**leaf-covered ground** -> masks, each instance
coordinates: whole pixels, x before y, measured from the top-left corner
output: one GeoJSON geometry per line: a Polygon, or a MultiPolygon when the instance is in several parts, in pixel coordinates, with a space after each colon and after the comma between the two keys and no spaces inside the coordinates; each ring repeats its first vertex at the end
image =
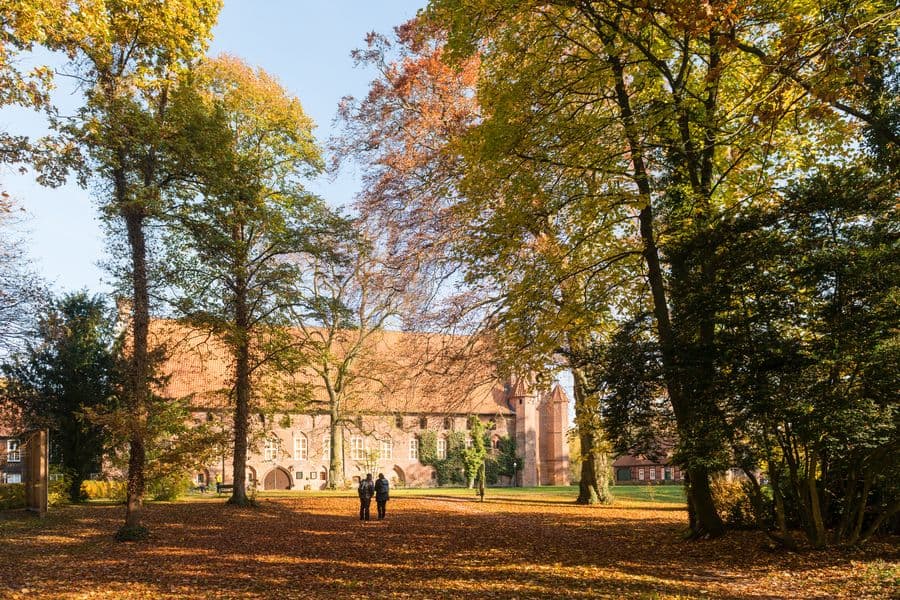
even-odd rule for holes
{"type": "Polygon", "coordinates": [[[888,598],[900,588],[898,540],[880,540],[863,551],[787,553],[766,551],[764,540],[754,532],[738,532],[712,542],[685,542],[680,539],[685,516],[681,505],[624,500],[611,507],[579,507],[552,496],[529,494],[494,496],[482,505],[466,495],[399,495],[389,503],[388,520],[359,524],[356,499],[345,495],[263,498],[258,508],[242,509],[226,506],[221,499],[147,505],[146,520],[153,530],[150,542],[119,544],[111,539],[123,516],[123,507],[97,504],[56,509],[43,523],[33,518],[0,518],[0,598],[349,598],[353,597],[444,598],[784,598],[888,598]]]}

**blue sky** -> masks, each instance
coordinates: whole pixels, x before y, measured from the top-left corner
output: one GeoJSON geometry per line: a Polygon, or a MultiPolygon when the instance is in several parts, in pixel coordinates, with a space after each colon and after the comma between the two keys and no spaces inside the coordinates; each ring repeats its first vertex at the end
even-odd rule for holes
{"type": "MultiPolygon", "coordinates": [[[[426,0],[225,0],[210,50],[211,54],[230,53],[263,68],[277,77],[289,92],[299,97],[307,112],[318,125],[316,135],[322,143],[330,136],[339,99],[348,94],[358,96],[364,93],[373,73],[354,66],[349,52],[362,45],[368,31],[388,32],[413,16],[426,0]]],[[[37,185],[30,174],[21,175],[6,165],[0,173],[0,187],[9,192],[28,213],[23,235],[37,271],[43,275],[57,292],[84,288],[101,292],[108,288],[101,282],[106,276],[98,264],[104,257],[105,247],[95,205],[88,192],[70,184],[58,189],[47,189],[37,185]]],[[[357,173],[348,170],[332,181],[325,177],[311,183],[310,188],[334,205],[348,205],[360,188],[357,173]]],[[[7,131],[37,136],[45,132],[44,120],[38,115],[21,110],[0,110],[0,127],[7,131]]],[[[78,106],[79,97],[70,81],[60,80],[54,101],[65,112],[78,106]]]]}

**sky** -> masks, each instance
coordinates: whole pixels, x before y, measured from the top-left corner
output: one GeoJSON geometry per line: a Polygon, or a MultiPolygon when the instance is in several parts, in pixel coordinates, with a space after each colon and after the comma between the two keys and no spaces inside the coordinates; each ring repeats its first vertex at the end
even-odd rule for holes
{"type": "MultiPolygon", "coordinates": [[[[234,55],[275,75],[288,92],[298,97],[307,112],[317,124],[316,136],[323,144],[334,131],[333,122],[340,99],[346,95],[363,96],[374,73],[355,66],[349,52],[363,45],[367,32],[390,33],[394,27],[413,17],[427,0],[225,0],[210,48],[211,55],[226,53],[234,55]]],[[[108,291],[107,276],[100,265],[106,251],[103,232],[90,194],[71,183],[56,189],[43,188],[36,183],[32,174],[19,174],[14,167],[4,166],[0,172],[0,187],[9,193],[27,213],[21,233],[36,271],[44,277],[56,293],[84,289],[98,292],[108,291]]],[[[333,205],[347,205],[352,201],[360,186],[358,174],[348,168],[335,178],[323,177],[309,184],[309,188],[333,205]]],[[[0,112],[0,127],[7,131],[37,137],[47,131],[42,115],[19,109],[5,109],[0,112]]],[[[63,113],[76,109],[80,99],[72,81],[59,79],[53,100],[63,113]]]]}

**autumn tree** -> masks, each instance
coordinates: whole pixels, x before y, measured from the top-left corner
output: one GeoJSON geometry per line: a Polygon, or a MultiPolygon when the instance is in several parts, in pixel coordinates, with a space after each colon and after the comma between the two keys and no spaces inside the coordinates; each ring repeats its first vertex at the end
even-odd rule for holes
{"type": "MultiPolygon", "coordinates": [[[[364,216],[385,230],[389,248],[425,273],[417,283],[436,299],[443,326],[492,332],[508,371],[543,373],[569,369],[575,376],[576,415],[584,449],[579,502],[588,503],[609,499],[597,396],[588,391],[584,370],[592,338],[604,331],[609,280],[600,280],[597,261],[633,262],[637,252],[613,250],[614,241],[593,239],[574,228],[585,211],[596,213],[576,184],[567,181],[553,188],[540,184],[545,168],[529,179],[497,172],[475,184],[477,168],[467,164],[465,134],[481,119],[475,94],[479,61],[474,55],[453,66],[446,59],[442,29],[419,19],[396,28],[396,45],[383,36],[369,36],[367,50],[357,52],[357,58],[380,72],[365,100],[344,102],[343,114],[353,155],[370,166],[366,172],[368,186],[358,203],[364,216]],[[483,195],[482,184],[493,189],[490,210],[466,197],[483,195]],[[528,203],[503,202],[514,194],[531,195],[528,203]],[[492,221],[486,224],[484,215],[490,213],[492,221]]],[[[608,215],[610,222],[622,215],[608,215]]]]}
{"type": "MultiPolygon", "coordinates": [[[[64,27],[70,10],[65,4],[51,0],[1,0],[0,13],[4,16],[0,22],[0,107],[11,106],[20,106],[42,110],[52,109],[49,94],[52,84],[52,71],[44,65],[37,65],[25,73],[20,66],[24,58],[64,27]]],[[[30,158],[31,142],[27,137],[0,130],[0,164],[24,162],[30,158]]]]}
{"type": "MultiPolygon", "coordinates": [[[[248,504],[245,481],[251,406],[262,396],[272,403],[277,384],[259,390],[261,383],[277,381],[280,365],[289,373],[297,368],[300,358],[298,341],[286,331],[288,310],[299,303],[297,283],[304,278],[302,257],[320,258],[330,253],[331,235],[343,223],[303,187],[303,180],[319,172],[322,162],[312,134],[313,122],[304,112],[299,100],[285,91],[271,75],[228,55],[206,60],[183,80],[183,84],[173,95],[172,117],[185,135],[172,149],[182,173],[191,173],[179,190],[181,200],[171,222],[174,230],[169,243],[181,293],[174,302],[188,322],[219,337],[231,353],[234,449],[233,493],[229,502],[240,505],[248,504]]],[[[302,388],[291,402],[304,400],[302,388]]]]}
{"type": "Polygon", "coordinates": [[[399,316],[405,287],[397,272],[384,261],[371,241],[360,230],[354,234],[347,231],[331,239],[337,254],[308,262],[305,275],[299,282],[302,289],[301,300],[293,309],[294,322],[308,361],[304,368],[313,374],[316,388],[321,392],[310,406],[317,406],[327,414],[329,419],[329,485],[333,488],[341,485],[345,478],[343,432],[359,414],[358,401],[363,395],[388,391],[400,370],[398,363],[388,365],[381,363],[388,357],[380,356],[376,347],[386,324],[399,316]]]}
{"type": "Polygon", "coordinates": [[[172,133],[167,121],[170,91],[180,71],[203,51],[220,8],[219,0],[181,0],[149,3],[136,0],[113,0],[106,2],[87,2],[75,5],[69,19],[58,29],[48,33],[47,45],[72,57],[73,75],[82,81],[86,104],[73,119],[57,123],[67,143],[78,145],[84,154],[105,220],[114,228],[121,228],[128,256],[124,286],[129,290],[131,313],[128,332],[128,366],[123,400],[131,415],[125,524],[117,536],[122,540],[144,537],[147,531],[142,522],[142,499],[145,489],[145,454],[144,431],[155,404],[150,385],[152,375],[151,350],[148,346],[151,283],[154,275],[148,268],[148,227],[163,211],[164,192],[175,179],[161,145],[172,133]]]}
{"type": "MultiPolygon", "coordinates": [[[[772,187],[775,180],[804,168],[839,145],[853,124],[841,119],[830,94],[814,94],[755,53],[741,49],[742,40],[782,42],[771,30],[786,32],[798,22],[822,20],[839,27],[826,8],[806,16],[795,7],[769,12],[765,3],[712,5],[674,2],[651,6],[600,2],[567,2],[499,4],[479,1],[436,0],[429,5],[431,18],[448,29],[450,47],[462,59],[477,53],[483,64],[478,96],[483,118],[467,142],[467,179],[494,181],[497,192],[489,196],[490,186],[481,182],[482,198],[467,193],[478,205],[492,207],[502,202],[530,206],[531,194],[517,194],[517,183],[543,171],[538,187],[581,185],[581,196],[590,197],[596,214],[575,225],[598,239],[619,240],[640,253],[647,293],[635,312],[651,311],[669,400],[678,426],[679,460],[687,474],[690,523],[694,536],[717,535],[724,531],[709,489],[710,474],[726,466],[728,433],[715,388],[716,285],[722,271],[716,261],[716,238],[708,233],[718,220],[772,187]],[[706,302],[688,302],[690,297],[705,298],[706,302]],[[788,126],[804,123],[799,131],[788,126]],[[606,218],[618,213],[628,218],[606,218]]],[[[877,6],[858,7],[856,36],[889,30],[890,13],[877,6]]],[[[836,74],[834,62],[815,65],[815,72],[836,74]]]]}

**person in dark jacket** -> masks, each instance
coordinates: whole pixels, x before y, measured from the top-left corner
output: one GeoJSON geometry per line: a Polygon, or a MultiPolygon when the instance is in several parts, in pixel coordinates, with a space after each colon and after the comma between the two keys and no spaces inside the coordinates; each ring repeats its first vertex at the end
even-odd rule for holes
{"type": "Polygon", "coordinates": [[[379,520],[384,519],[386,511],[386,504],[389,498],[389,483],[383,474],[379,473],[378,477],[374,484],[375,495],[379,520]]]}
{"type": "Polygon", "coordinates": [[[370,521],[370,505],[372,497],[374,493],[374,486],[371,473],[369,473],[364,480],[361,480],[358,489],[358,494],[360,502],[360,521],[370,521]]]}

